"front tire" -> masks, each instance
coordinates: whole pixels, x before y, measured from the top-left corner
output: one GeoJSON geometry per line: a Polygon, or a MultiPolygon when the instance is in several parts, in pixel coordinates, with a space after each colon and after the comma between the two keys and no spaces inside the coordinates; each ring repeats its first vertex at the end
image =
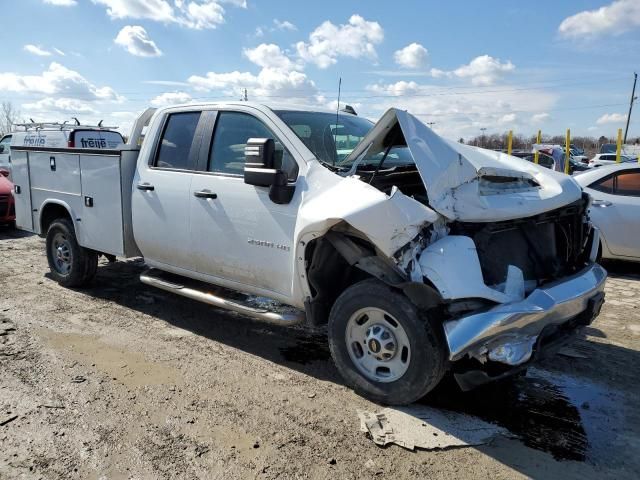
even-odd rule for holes
{"type": "Polygon", "coordinates": [[[346,289],[336,301],[329,316],[329,346],[336,366],[346,381],[358,394],[379,403],[399,405],[411,403],[421,398],[438,385],[446,370],[446,349],[442,336],[406,297],[377,280],[365,280],[346,289]]]}
{"type": "Polygon", "coordinates": [[[47,232],[46,243],[47,258],[52,276],[60,285],[67,287],[81,287],[90,283],[97,271],[98,253],[82,247],[77,242],[73,225],[68,219],[62,218],[52,222],[47,232]]]}

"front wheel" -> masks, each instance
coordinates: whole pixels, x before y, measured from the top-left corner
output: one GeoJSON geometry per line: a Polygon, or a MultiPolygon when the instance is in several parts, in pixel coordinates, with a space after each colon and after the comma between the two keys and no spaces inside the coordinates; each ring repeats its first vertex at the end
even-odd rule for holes
{"type": "Polygon", "coordinates": [[[93,278],[97,270],[98,256],[96,252],[82,247],[77,242],[73,225],[68,219],[61,218],[52,222],[47,232],[46,241],[47,257],[52,277],[61,285],[67,287],[79,287],[87,285],[93,278]]]}
{"type": "Polygon", "coordinates": [[[329,341],[331,353],[338,370],[356,392],[376,402],[387,404],[407,404],[422,398],[440,382],[446,370],[446,349],[441,335],[405,296],[376,280],[365,280],[350,287],[338,298],[331,311],[329,318],[329,341]]]}

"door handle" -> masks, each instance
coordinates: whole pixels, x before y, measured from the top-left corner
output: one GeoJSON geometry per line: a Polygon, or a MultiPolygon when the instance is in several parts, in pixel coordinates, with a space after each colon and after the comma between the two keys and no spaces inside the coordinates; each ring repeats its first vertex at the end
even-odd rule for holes
{"type": "Polygon", "coordinates": [[[212,192],[209,190],[202,190],[200,191],[196,191],[193,193],[195,197],[199,198],[212,199],[217,199],[217,194],[212,192]]]}
{"type": "Polygon", "coordinates": [[[136,187],[137,187],[138,190],[147,191],[154,191],[155,189],[156,188],[152,185],[148,183],[138,183],[136,187]]]}
{"type": "Polygon", "coordinates": [[[607,207],[612,205],[613,204],[609,201],[603,200],[595,200],[592,202],[592,206],[597,207],[607,207]]]}

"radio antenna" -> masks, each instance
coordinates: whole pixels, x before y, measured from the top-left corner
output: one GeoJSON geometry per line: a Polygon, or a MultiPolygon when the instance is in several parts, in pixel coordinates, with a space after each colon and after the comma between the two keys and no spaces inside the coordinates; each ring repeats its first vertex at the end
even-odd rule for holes
{"type": "Polygon", "coordinates": [[[334,156],[333,154],[333,165],[335,166],[336,159],[337,155],[337,144],[336,142],[339,118],[340,101],[341,93],[341,77],[339,77],[338,94],[337,106],[336,111],[336,122],[334,132],[334,145],[336,148],[336,152],[334,156]]]}

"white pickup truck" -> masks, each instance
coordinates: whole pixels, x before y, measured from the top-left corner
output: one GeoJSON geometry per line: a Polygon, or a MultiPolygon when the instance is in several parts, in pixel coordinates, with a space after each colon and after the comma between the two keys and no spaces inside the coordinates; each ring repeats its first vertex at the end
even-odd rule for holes
{"type": "Polygon", "coordinates": [[[391,109],[375,124],[353,114],[237,102],[179,106],[145,112],[135,125],[128,144],[110,150],[11,146],[18,227],[46,236],[46,251],[52,276],[64,286],[81,287],[96,274],[98,256],[143,257],[149,268],[140,278],[146,284],[273,323],[325,325],[334,362],[348,384],[364,396],[388,404],[407,404],[430,392],[449,371],[464,390],[521,371],[596,317],[604,300],[605,270],[595,262],[600,238],[587,216],[590,199],[572,178],[517,158],[445,140],[407,112],[391,109]],[[266,308],[249,296],[267,297],[291,308],[266,308]]]}

